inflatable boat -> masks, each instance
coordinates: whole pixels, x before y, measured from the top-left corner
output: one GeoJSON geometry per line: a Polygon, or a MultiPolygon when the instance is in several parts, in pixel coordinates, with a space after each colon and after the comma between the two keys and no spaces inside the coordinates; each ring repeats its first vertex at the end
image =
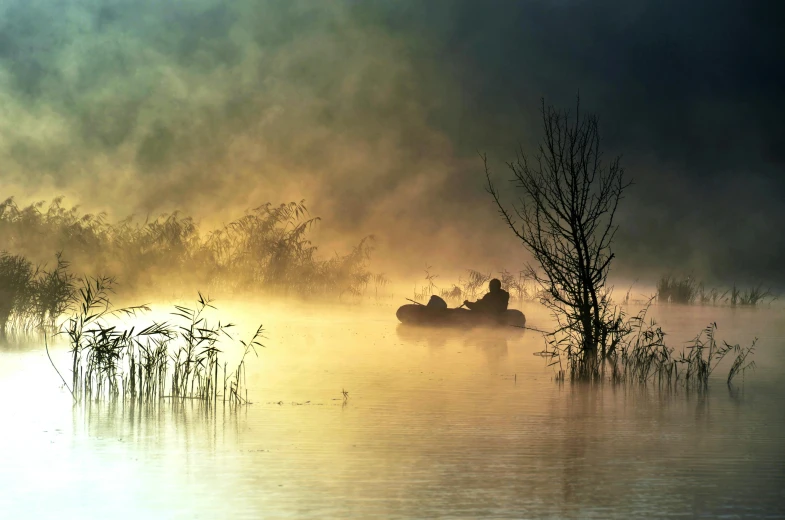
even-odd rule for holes
{"type": "Polygon", "coordinates": [[[408,304],[402,306],[397,310],[396,315],[401,322],[406,324],[430,326],[475,327],[482,326],[507,326],[524,327],[526,322],[525,316],[520,310],[510,309],[500,314],[492,314],[460,308],[454,309],[446,309],[430,307],[423,305],[408,304]]]}

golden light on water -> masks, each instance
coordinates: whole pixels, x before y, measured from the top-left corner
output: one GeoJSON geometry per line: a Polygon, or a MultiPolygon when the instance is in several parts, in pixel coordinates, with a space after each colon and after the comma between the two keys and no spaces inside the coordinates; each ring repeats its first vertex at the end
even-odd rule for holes
{"type": "MultiPolygon", "coordinates": [[[[290,304],[249,304],[226,301],[222,307],[246,328],[261,317],[267,326],[266,346],[248,365],[251,406],[235,410],[222,406],[206,413],[197,403],[87,403],[75,406],[39,348],[4,353],[0,382],[3,395],[24,395],[23,399],[4,399],[3,414],[14,427],[1,430],[4,461],[0,479],[4,491],[0,509],[9,515],[106,514],[123,504],[122,518],[169,512],[174,516],[221,515],[229,503],[236,516],[252,515],[332,517],[359,516],[411,517],[451,510],[467,516],[492,516],[498,505],[537,516],[633,508],[655,516],[663,500],[689,501],[685,491],[694,457],[709,461],[697,491],[708,497],[740,485],[740,473],[766,504],[777,493],[761,477],[777,483],[775,467],[760,460],[754,464],[726,456],[741,449],[734,440],[753,426],[767,432],[760,449],[779,438],[767,409],[780,401],[764,399],[759,408],[740,408],[720,392],[712,394],[710,407],[702,398],[663,394],[651,388],[592,388],[557,384],[542,358],[532,355],[543,347],[538,333],[481,330],[465,333],[407,328],[389,319],[394,307],[311,308],[298,314],[290,304]],[[643,484],[648,491],[631,507],[627,497],[643,484]],[[592,491],[598,481],[612,491],[597,499],[592,491]]],[[[688,339],[691,327],[680,311],[660,316],[677,333],[688,339]]],[[[740,329],[760,327],[770,315],[750,314],[737,317],[740,329]]],[[[68,358],[63,346],[55,346],[52,358],[67,372],[68,358]]],[[[548,316],[528,308],[530,323],[542,323],[548,316]]],[[[783,363],[781,354],[763,357],[768,367],[783,363]]],[[[767,382],[773,376],[771,369],[756,376],[767,382]]]]}
{"type": "MultiPolygon", "coordinates": [[[[777,10],[697,0],[677,9],[669,2],[480,2],[251,0],[182,2],[5,0],[0,9],[0,518],[546,518],[783,517],[785,478],[785,322],[776,292],[783,279],[782,203],[782,93],[777,10]],[[569,173],[591,170],[594,136],[618,181],[596,191],[577,181],[557,196],[570,227],[585,221],[575,207],[623,198],[607,233],[567,233],[556,223],[541,245],[593,250],[598,262],[556,262],[565,278],[605,279],[616,310],[631,318],[645,303],[666,334],[664,343],[637,349],[639,368],[661,355],[674,361],[710,323],[720,346],[740,344],[702,384],[614,379],[611,355],[588,383],[557,375],[567,361],[542,355],[546,340],[538,331],[557,327],[537,296],[559,296],[559,288],[538,286],[526,265],[535,258],[518,240],[526,212],[497,214],[523,193],[507,180],[527,169],[514,161],[523,151],[534,163],[543,132],[546,176],[569,155],[569,173]],[[45,349],[40,330],[74,310],[65,305],[83,275],[117,279],[108,295],[117,308],[149,302],[151,309],[107,316],[103,324],[130,332],[163,322],[174,336],[152,357],[105,342],[102,388],[72,396],[70,343],[64,335],[48,336],[45,349]],[[452,308],[481,297],[491,278],[501,278],[532,328],[423,328],[397,323],[396,307],[440,294],[452,308]],[[218,324],[235,324],[219,337],[219,358],[176,358],[192,325],[174,306],[196,309],[201,293],[217,298],[195,326],[210,342],[218,324]],[[754,359],[730,381],[728,366],[738,351],[754,359]],[[576,107],[554,130],[551,107],[576,107]],[[261,324],[264,333],[256,350],[243,348],[261,324]]],[[[573,322],[623,334],[613,313],[573,322]]],[[[689,366],[711,369],[700,353],[689,366]]]]}

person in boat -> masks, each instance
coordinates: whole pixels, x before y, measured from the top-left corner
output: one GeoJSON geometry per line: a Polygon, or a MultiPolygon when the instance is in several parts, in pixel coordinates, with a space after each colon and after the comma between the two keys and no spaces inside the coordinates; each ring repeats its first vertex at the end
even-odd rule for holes
{"type": "Polygon", "coordinates": [[[503,290],[499,279],[492,279],[489,283],[489,292],[476,302],[464,301],[464,305],[470,310],[488,313],[502,313],[506,311],[508,306],[510,296],[508,292],[503,290]]]}

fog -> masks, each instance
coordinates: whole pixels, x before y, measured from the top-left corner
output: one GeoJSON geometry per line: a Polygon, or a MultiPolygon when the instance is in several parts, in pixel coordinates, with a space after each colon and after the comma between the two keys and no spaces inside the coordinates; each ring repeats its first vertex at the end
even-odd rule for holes
{"type": "Polygon", "coordinates": [[[600,114],[606,157],[623,154],[623,164],[635,182],[622,206],[615,276],[651,282],[664,272],[690,273],[726,285],[736,282],[782,284],[785,244],[779,224],[782,220],[783,123],[772,115],[782,108],[781,40],[775,35],[779,13],[715,2],[683,6],[674,2],[408,2],[209,0],[183,2],[12,0],[0,5],[0,195],[22,203],[59,196],[89,212],[106,211],[110,220],[176,211],[195,217],[205,229],[225,223],[266,202],[304,201],[312,215],[322,217],[312,237],[324,255],[347,251],[364,236],[375,235],[374,270],[400,277],[420,277],[426,265],[448,277],[467,269],[515,269],[528,257],[499,219],[485,188],[479,151],[489,153],[495,178],[504,187],[504,162],[513,158],[518,144],[529,150],[540,136],[538,111],[540,97],[567,109],[579,91],[585,109],[600,114]]]}

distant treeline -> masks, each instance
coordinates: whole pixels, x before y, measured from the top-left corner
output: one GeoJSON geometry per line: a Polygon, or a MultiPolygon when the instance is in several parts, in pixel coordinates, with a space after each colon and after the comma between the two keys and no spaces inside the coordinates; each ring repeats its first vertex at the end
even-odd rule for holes
{"type": "Polygon", "coordinates": [[[47,204],[40,202],[20,208],[11,197],[0,203],[0,250],[5,254],[0,269],[15,269],[24,274],[0,273],[0,292],[7,289],[8,284],[19,283],[19,276],[33,278],[44,276],[45,271],[32,266],[51,264],[57,256],[59,264],[48,276],[65,276],[66,259],[75,273],[115,277],[122,288],[130,290],[169,292],[182,288],[225,291],[304,296],[362,294],[370,284],[384,282],[384,277],[373,276],[367,267],[373,247],[373,237],[363,238],[349,253],[323,258],[317,254],[317,248],[308,238],[311,228],[319,218],[310,217],[303,202],[274,205],[269,203],[247,211],[244,216],[218,229],[201,230],[193,218],[175,212],[141,222],[130,217],[115,223],[109,222],[104,214],[81,213],[77,207],[65,208],[60,197],[47,204]]]}

